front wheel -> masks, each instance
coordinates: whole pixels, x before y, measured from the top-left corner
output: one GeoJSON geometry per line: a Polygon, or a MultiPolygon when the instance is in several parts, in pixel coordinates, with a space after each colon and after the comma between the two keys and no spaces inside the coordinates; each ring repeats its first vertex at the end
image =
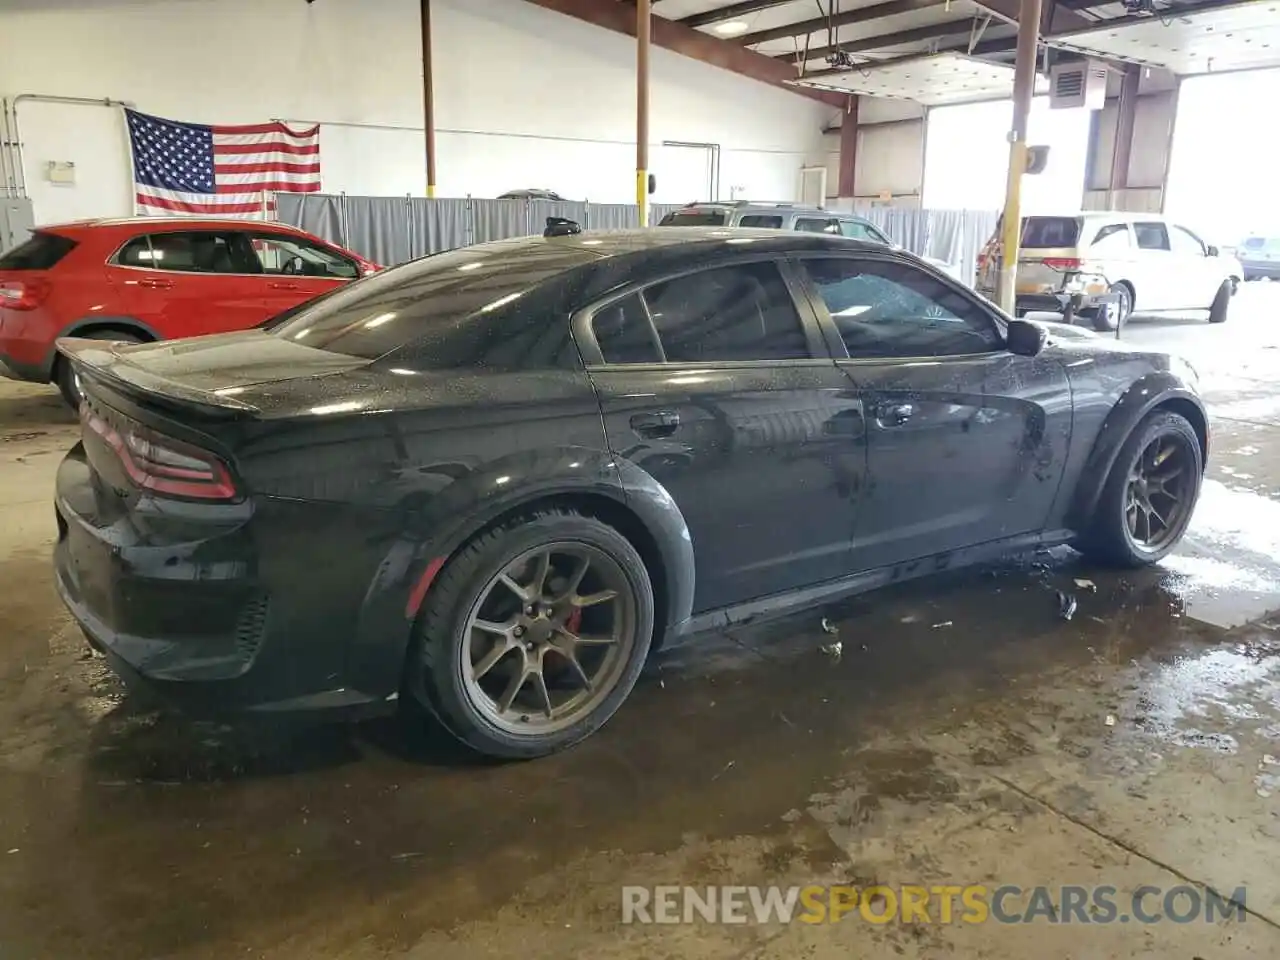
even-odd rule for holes
{"type": "Polygon", "coordinates": [[[613,715],[634,686],[649,651],[654,626],[654,596],[647,570],[635,547],[616,530],[598,519],[569,510],[549,509],[528,514],[476,537],[453,557],[438,576],[424,606],[406,679],[411,693],[462,743],[481,754],[510,759],[539,757],[567,747],[591,735],[613,715]]]}
{"type": "Polygon", "coordinates": [[[1157,562],[1176,547],[1187,529],[1200,489],[1203,470],[1203,456],[1198,436],[1187,418],[1168,411],[1154,411],[1141,421],[1123,445],[1109,473],[1097,505],[1091,525],[1078,546],[1089,558],[1122,567],[1139,567],[1157,562]]]}

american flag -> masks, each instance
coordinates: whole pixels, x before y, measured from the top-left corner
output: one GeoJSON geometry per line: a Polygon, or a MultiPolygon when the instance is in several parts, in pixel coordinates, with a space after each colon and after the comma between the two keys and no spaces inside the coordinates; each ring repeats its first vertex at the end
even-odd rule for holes
{"type": "Polygon", "coordinates": [[[317,192],[320,188],[319,126],[297,131],[280,122],[232,126],[183,123],[126,110],[131,146],[137,207],[141,213],[183,213],[224,216],[262,216],[268,209],[270,192],[317,192]]]}

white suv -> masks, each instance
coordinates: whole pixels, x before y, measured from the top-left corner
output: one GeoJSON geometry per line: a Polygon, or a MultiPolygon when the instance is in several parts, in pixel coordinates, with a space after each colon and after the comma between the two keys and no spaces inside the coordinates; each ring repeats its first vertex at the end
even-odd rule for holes
{"type": "MultiPolygon", "coordinates": [[[[1244,271],[1237,259],[1223,255],[1188,228],[1157,214],[1094,212],[1071,216],[1030,216],[1023,219],[1016,280],[1016,313],[1045,311],[1090,317],[1096,330],[1112,330],[1132,313],[1208,309],[1210,323],[1226,321],[1230,302],[1244,271]],[[1114,304],[1113,310],[1102,309],[1102,303],[1114,304]]],[[[977,289],[993,299],[998,289],[1000,250],[999,227],[980,255],[977,289]]]]}

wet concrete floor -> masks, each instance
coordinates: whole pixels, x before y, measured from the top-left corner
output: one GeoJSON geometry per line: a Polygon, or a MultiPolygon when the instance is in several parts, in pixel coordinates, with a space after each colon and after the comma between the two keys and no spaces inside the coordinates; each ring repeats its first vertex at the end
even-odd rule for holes
{"type": "Polygon", "coordinates": [[[714,637],[655,660],[630,702],[599,736],[556,758],[512,766],[464,759],[441,736],[384,721],[345,729],[232,731],[157,714],[124,694],[99,661],[89,656],[53,594],[48,555],[54,533],[49,493],[55,466],[75,431],[51,390],[0,383],[0,958],[222,958],[541,957],[819,958],[854,957],[1220,958],[1280,956],[1280,499],[1280,285],[1247,285],[1226,328],[1195,320],[1135,320],[1125,338],[1184,351],[1199,367],[1214,417],[1214,448],[1203,498],[1186,545],[1159,568],[1126,575],[1086,567],[1068,551],[892,589],[777,624],[714,637]],[[1113,886],[1120,903],[1144,885],[1246,893],[1246,912],[1217,922],[968,924],[964,922],[867,923],[856,911],[837,924],[621,924],[623,885],[822,884],[1113,886]],[[844,647],[840,661],[823,652],[822,614],[835,621],[844,647]],[[1080,607],[1070,623],[1057,618],[1056,589],[1075,592],[1080,607]]]}

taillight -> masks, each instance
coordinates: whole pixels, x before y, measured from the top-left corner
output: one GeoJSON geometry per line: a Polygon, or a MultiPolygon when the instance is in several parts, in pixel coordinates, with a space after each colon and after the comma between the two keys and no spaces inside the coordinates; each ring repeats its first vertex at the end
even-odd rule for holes
{"type": "Polygon", "coordinates": [[[34,280],[22,281],[0,281],[0,306],[16,310],[29,310],[36,309],[42,303],[49,293],[50,286],[46,281],[34,280]]]}
{"type": "Polygon", "coordinates": [[[1080,258],[1065,257],[1061,258],[1049,257],[1042,260],[1043,265],[1051,269],[1063,271],[1074,270],[1079,270],[1081,266],[1081,262],[1080,258]]]}
{"type": "Polygon", "coordinates": [[[85,426],[96,434],[116,452],[131,480],[140,487],[162,495],[199,500],[236,500],[239,495],[228,468],[218,457],[204,450],[159,434],[139,425],[133,425],[125,429],[123,435],[85,405],[80,412],[85,426]]]}

